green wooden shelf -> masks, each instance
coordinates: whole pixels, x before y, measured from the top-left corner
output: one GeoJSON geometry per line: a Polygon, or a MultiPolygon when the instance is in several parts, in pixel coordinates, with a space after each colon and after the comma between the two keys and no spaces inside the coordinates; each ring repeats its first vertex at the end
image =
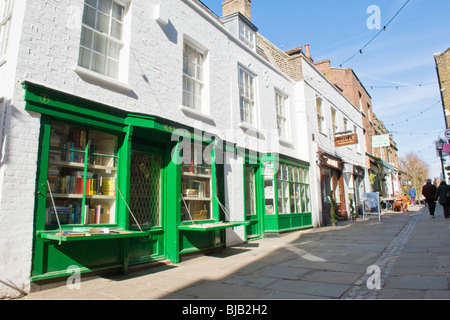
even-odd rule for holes
{"type": "Polygon", "coordinates": [[[188,231],[199,231],[203,232],[208,231],[218,230],[236,227],[241,226],[246,226],[250,224],[249,220],[243,222],[219,222],[221,223],[216,222],[201,224],[182,225],[178,226],[179,230],[188,231]]]}
{"type": "Polygon", "coordinates": [[[41,232],[37,235],[43,239],[56,241],[63,242],[86,241],[93,240],[119,239],[127,238],[140,237],[144,237],[149,236],[149,232],[132,231],[128,231],[125,233],[121,233],[99,234],[89,234],[77,236],[65,236],[57,235],[57,233],[51,232],[52,233],[41,232]]]}

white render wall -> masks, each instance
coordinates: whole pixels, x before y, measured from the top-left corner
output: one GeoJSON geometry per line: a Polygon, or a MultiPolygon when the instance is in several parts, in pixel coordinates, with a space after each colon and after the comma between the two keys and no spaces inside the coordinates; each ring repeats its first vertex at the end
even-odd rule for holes
{"type": "MultiPolygon", "coordinates": [[[[304,79],[299,85],[299,95],[303,95],[299,100],[303,105],[307,116],[308,130],[308,138],[310,145],[310,159],[311,199],[313,206],[313,222],[316,227],[322,225],[321,187],[320,168],[317,163],[316,155],[320,149],[329,154],[334,155],[342,159],[346,163],[365,168],[365,143],[363,131],[362,117],[360,111],[335,87],[316,69],[317,68],[304,57],[302,65],[302,70],[304,79]],[[332,131],[331,106],[337,111],[337,116],[338,132],[343,132],[343,118],[348,118],[348,129],[353,131],[356,124],[359,146],[355,145],[336,148],[332,131]],[[323,106],[325,134],[318,131],[316,99],[316,95],[323,99],[323,106]]],[[[346,200],[349,192],[354,192],[352,177],[348,180],[344,172],[344,191],[346,200]]]]}
{"type": "MultiPolygon", "coordinates": [[[[276,132],[275,87],[288,95],[289,110],[293,120],[297,117],[299,101],[292,81],[237,40],[223,28],[217,20],[191,0],[132,0],[126,22],[127,60],[125,82],[133,90],[129,95],[110,89],[102,80],[96,80],[96,84],[82,79],[76,71],[81,31],[81,22],[84,0],[41,0],[37,1],[15,1],[16,7],[13,13],[13,25],[7,63],[0,68],[1,89],[7,88],[1,95],[12,99],[8,138],[6,163],[2,165],[0,172],[0,280],[13,283],[21,289],[28,290],[32,258],[32,248],[37,160],[41,116],[24,110],[23,89],[21,83],[26,80],[81,97],[133,112],[151,114],[188,125],[198,124],[203,130],[214,133],[241,146],[250,146],[258,151],[278,152],[305,161],[309,161],[308,149],[304,147],[306,123],[292,122],[292,144],[279,144],[272,132],[276,132]],[[185,39],[207,50],[206,69],[209,77],[206,111],[207,115],[191,116],[181,111],[182,91],[183,40],[185,39]],[[239,63],[256,75],[258,117],[258,138],[249,142],[244,141],[248,136],[239,125],[238,68],[239,63]],[[168,12],[169,23],[163,27],[153,19],[154,8],[159,2],[168,12]]],[[[227,190],[234,190],[225,204],[238,221],[244,218],[242,194],[242,167],[227,172],[225,183],[227,190]]],[[[0,294],[14,294],[15,290],[0,284],[0,294]]],[[[242,230],[237,229],[236,234],[229,239],[234,243],[242,239],[242,230]]]]}

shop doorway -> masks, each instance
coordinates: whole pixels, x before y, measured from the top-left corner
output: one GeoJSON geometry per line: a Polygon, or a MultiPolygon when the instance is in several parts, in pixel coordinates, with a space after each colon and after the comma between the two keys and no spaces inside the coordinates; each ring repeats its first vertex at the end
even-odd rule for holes
{"type": "Polygon", "coordinates": [[[244,165],[244,207],[245,211],[246,221],[250,221],[250,223],[247,227],[247,239],[254,239],[262,237],[262,231],[263,229],[261,224],[262,218],[260,213],[259,215],[258,196],[258,181],[257,177],[258,167],[256,166],[244,165]]]}
{"type": "Polygon", "coordinates": [[[134,217],[130,215],[129,219],[130,223],[130,227],[137,227],[137,223],[144,228],[159,227],[162,225],[161,214],[161,176],[162,158],[160,154],[145,152],[137,150],[133,150],[131,154],[130,177],[130,207],[134,217]]]}
{"type": "Polygon", "coordinates": [[[345,206],[345,199],[343,199],[343,181],[342,172],[328,167],[322,167],[321,172],[322,205],[322,219],[324,225],[329,225],[331,222],[331,216],[330,212],[331,208],[331,195],[336,203],[336,212],[340,219],[346,219],[346,211],[342,209],[342,206],[345,206]]]}

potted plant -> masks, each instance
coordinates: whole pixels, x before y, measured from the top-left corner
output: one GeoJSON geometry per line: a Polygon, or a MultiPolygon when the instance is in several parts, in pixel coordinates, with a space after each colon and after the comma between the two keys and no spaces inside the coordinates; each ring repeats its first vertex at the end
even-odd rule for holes
{"type": "Polygon", "coordinates": [[[355,211],[355,207],[354,209],[353,203],[352,194],[349,193],[349,205],[351,217],[354,222],[357,218],[357,213],[355,211]]]}
{"type": "Polygon", "coordinates": [[[331,222],[333,226],[336,226],[339,218],[336,212],[336,208],[337,206],[333,196],[333,190],[330,190],[330,199],[331,207],[330,212],[331,218],[331,222]]]}

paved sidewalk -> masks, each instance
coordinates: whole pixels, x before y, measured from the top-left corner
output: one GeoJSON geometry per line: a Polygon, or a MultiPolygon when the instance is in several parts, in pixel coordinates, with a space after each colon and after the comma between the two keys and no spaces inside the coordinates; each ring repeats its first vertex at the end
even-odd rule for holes
{"type": "MultiPolygon", "coordinates": [[[[47,299],[192,299],[337,299],[450,299],[450,240],[449,219],[444,219],[442,207],[438,204],[435,219],[430,219],[427,207],[415,206],[407,213],[384,213],[380,222],[376,216],[370,216],[363,220],[340,222],[337,227],[326,227],[284,234],[277,238],[264,239],[233,248],[227,248],[211,254],[185,257],[180,265],[166,265],[113,277],[100,277],[81,282],[81,289],[70,289],[65,286],[33,293],[23,298],[28,300],[47,299]],[[368,272],[368,267],[379,271],[381,289],[367,287],[368,280],[377,279],[377,273],[368,272]]],[[[370,281],[369,285],[376,287],[377,282],[370,281]]]]}

